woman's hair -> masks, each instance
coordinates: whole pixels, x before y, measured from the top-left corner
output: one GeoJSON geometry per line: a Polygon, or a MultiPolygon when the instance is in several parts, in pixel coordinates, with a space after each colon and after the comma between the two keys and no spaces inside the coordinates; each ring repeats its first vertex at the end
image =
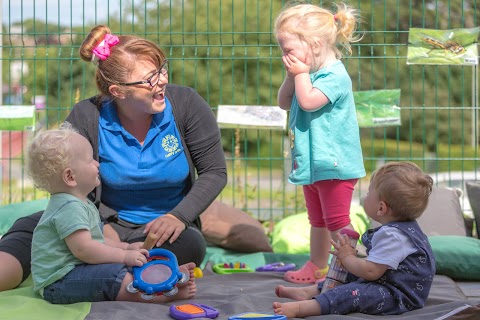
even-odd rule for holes
{"type": "MultiPolygon", "coordinates": [[[[119,85],[127,80],[134,69],[136,61],[140,60],[153,62],[159,69],[166,58],[164,53],[156,44],[149,40],[135,36],[127,35],[118,35],[119,43],[110,48],[110,55],[104,60],[99,60],[97,64],[96,73],[96,85],[102,96],[108,98],[113,98],[108,88],[114,84],[119,85]]],[[[98,25],[92,29],[83,42],[80,48],[80,55],[81,59],[88,62],[92,62],[93,49],[101,43],[104,39],[106,34],[111,34],[109,27],[102,25],[98,25]]]]}
{"type": "Polygon", "coordinates": [[[380,200],[385,202],[392,211],[394,216],[401,221],[415,220],[424,212],[427,206],[429,197],[432,191],[433,181],[429,175],[423,173],[421,169],[415,164],[411,162],[391,162],[384,165],[374,172],[371,178],[371,184],[378,195],[380,200]]]}
{"type": "Polygon", "coordinates": [[[332,12],[315,5],[296,1],[288,3],[276,19],[274,29],[274,33],[277,35],[284,32],[290,34],[298,36],[300,40],[304,41],[311,47],[314,45],[316,40],[320,39],[325,45],[330,47],[334,50],[335,54],[338,59],[342,58],[342,54],[337,46],[340,46],[347,50],[348,55],[352,53],[350,43],[361,40],[361,36],[354,36],[358,19],[358,14],[356,10],[344,4],[338,5],[336,14],[332,12]]]}
{"type": "Polygon", "coordinates": [[[40,131],[29,144],[26,160],[26,169],[33,181],[36,187],[43,189],[49,192],[51,192],[55,182],[59,179],[61,173],[69,165],[72,160],[74,147],[70,142],[70,138],[77,132],[69,122],[64,122],[59,128],[45,131],[40,131]]]}

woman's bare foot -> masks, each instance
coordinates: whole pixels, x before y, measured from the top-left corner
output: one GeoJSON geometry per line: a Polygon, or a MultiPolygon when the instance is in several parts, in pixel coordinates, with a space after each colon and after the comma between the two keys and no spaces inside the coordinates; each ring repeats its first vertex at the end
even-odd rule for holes
{"type": "Polygon", "coordinates": [[[307,300],[307,301],[285,302],[287,303],[274,302],[273,304],[274,314],[284,315],[288,318],[304,317],[311,316],[320,315],[321,313],[320,304],[315,300],[307,300]]]}
{"type": "Polygon", "coordinates": [[[197,289],[195,281],[194,273],[194,269],[197,265],[193,262],[190,262],[183,265],[179,266],[179,270],[184,273],[189,275],[189,279],[186,283],[178,284],[177,286],[179,291],[172,297],[172,301],[177,300],[184,300],[192,298],[195,296],[197,289]]]}
{"type": "Polygon", "coordinates": [[[287,298],[298,301],[308,300],[312,298],[320,293],[318,289],[317,285],[310,286],[304,287],[287,287],[280,285],[275,288],[275,292],[277,296],[283,298],[287,298]]]}
{"type": "Polygon", "coordinates": [[[167,299],[167,301],[182,300],[184,300],[192,298],[195,296],[197,289],[196,284],[193,277],[192,277],[192,281],[189,281],[181,287],[178,287],[178,291],[176,295],[172,296],[170,300],[167,299]]]}
{"type": "Polygon", "coordinates": [[[124,278],[120,289],[118,294],[116,298],[117,301],[131,301],[142,302],[159,303],[163,303],[170,302],[176,300],[184,300],[192,298],[195,296],[197,289],[194,276],[193,271],[196,265],[192,262],[185,264],[180,266],[179,269],[183,272],[190,275],[190,279],[185,283],[181,284],[177,284],[178,291],[175,295],[170,297],[162,294],[157,294],[153,299],[149,300],[143,299],[141,292],[132,293],[128,292],[126,288],[133,280],[133,276],[131,273],[127,273],[124,278]]]}
{"type": "Polygon", "coordinates": [[[186,283],[178,284],[178,286],[179,288],[187,285],[192,282],[195,282],[194,270],[196,266],[197,265],[193,262],[190,262],[179,266],[179,270],[183,273],[189,275],[189,279],[186,283]]]}

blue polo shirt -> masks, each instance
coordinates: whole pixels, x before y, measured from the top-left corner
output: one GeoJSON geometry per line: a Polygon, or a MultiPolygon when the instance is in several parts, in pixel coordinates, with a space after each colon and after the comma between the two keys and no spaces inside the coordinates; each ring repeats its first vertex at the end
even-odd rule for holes
{"type": "Polygon", "coordinates": [[[114,103],[108,101],[104,103],[100,112],[99,133],[99,150],[100,174],[102,182],[102,202],[118,212],[120,219],[137,224],[144,224],[172,210],[184,197],[184,192],[189,171],[189,167],[173,115],[171,103],[166,98],[166,107],[163,112],[155,114],[143,145],[139,143],[137,139],[124,129],[119,120],[114,103]]]}

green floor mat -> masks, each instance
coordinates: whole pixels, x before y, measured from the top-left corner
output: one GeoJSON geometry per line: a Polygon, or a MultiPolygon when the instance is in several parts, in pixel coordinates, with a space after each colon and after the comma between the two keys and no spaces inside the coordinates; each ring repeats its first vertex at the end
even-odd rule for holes
{"type": "Polygon", "coordinates": [[[89,314],[91,306],[90,302],[72,304],[68,305],[55,305],[43,300],[41,296],[33,292],[33,283],[30,277],[17,289],[0,292],[0,308],[1,312],[0,319],[24,319],[28,320],[37,319],[56,319],[83,320],[89,314]]]}

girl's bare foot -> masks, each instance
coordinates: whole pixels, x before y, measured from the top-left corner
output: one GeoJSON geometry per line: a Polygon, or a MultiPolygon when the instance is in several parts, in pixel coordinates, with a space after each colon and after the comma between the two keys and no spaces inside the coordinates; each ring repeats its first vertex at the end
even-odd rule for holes
{"type": "Polygon", "coordinates": [[[308,301],[286,302],[287,303],[274,302],[273,304],[274,314],[284,315],[288,318],[304,317],[311,316],[320,315],[321,313],[320,304],[315,300],[306,300],[308,301]]]}
{"type": "Polygon", "coordinates": [[[275,292],[277,296],[283,298],[287,298],[298,301],[308,300],[312,298],[320,293],[318,289],[317,285],[310,286],[304,287],[287,287],[280,285],[275,288],[275,292]]]}

